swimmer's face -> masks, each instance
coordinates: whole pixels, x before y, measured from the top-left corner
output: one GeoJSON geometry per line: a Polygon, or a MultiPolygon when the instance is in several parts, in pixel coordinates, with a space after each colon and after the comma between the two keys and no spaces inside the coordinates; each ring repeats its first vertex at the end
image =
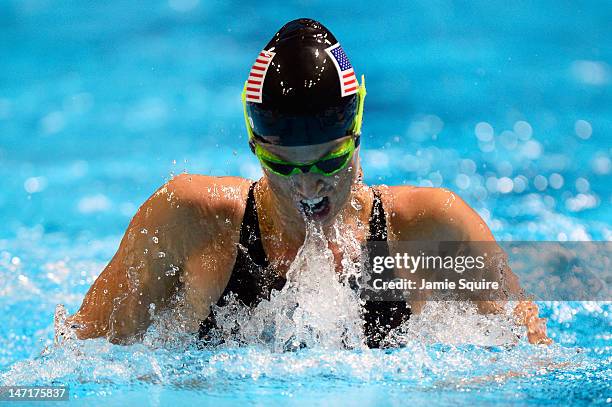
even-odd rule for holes
{"type": "MultiPolygon", "coordinates": [[[[359,162],[358,155],[360,149],[356,148],[347,166],[335,174],[330,176],[311,171],[304,173],[300,171],[296,174],[288,176],[278,175],[263,166],[263,170],[271,189],[275,195],[281,208],[290,211],[293,215],[316,221],[324,225],[330,225],[339,212],[349,202],[352,186],[355,181],[359,162]]],[[[346,143],[350,136],[325,143],[311,146],[288,147],[265,144],[261,144],[266,150],[284,161],[295,163],[310,163],[325,157],[346,143]]]]}

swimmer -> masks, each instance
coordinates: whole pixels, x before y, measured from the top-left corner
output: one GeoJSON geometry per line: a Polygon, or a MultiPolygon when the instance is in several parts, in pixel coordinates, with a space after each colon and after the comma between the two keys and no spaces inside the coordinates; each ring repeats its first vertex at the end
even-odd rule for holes
{"type": "MultiPolygon", "coordinates": [[[[409,186],[371,187],[363,184],[359,155],[362,118],[366,91],[363,77],[359,81],[343,49],[331,32],[319,22],[300,18],[284,25],[258,55],[250,71],[242,96],[249,146],[261,164],[264,176],[256,182],[241,178],[182,174],[168,181],[144,203],[131,221],[115,255],[88,291],[78,312],[66,320],[80,339],[104,336],[113,343],[129,343],[139,339],[150,324],[153,313],[176,306],[175,297],[180,292],[183,299],[181,313],[190,321],[186,328],[204,340],[216,324],[212,304],[224,305],[227,294],[232,293],[247,306],[254,307],[273,290],[283,289],[286,274],[305,238],[307,222],[315,222],[327,236],[339,218],[358,241],[416,240],[425,241],[495,241],[482,218],[450,190],[409,186]]],[[[388,332],[408,318],[418,307],[405,301],[366,301],[363,307],[364,333],[369,347],[379,347],[388,332]]],[[[519,323],[527,327],[529,342],[537,344],[549,344],[544,319],[538,317],[538,307],[530,301],[520,301],[514,312],[519,323]]],[[[503,306],[497,302],[477,301],[481,313],[501,312],[503,306]]],[[[335,257],[337,271],[341,272],[342,247],[331,239],[328,244],[335,257]]],[[[511,293],[521,292],[517,280],[509,270],[511,293]]]]}

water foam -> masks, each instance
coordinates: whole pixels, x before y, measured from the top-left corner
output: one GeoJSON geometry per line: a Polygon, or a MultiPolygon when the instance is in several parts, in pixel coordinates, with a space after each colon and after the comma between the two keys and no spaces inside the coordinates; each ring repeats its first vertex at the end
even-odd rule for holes
{"type": "Polygon", "coordinates": [[[308,224],[305,241],[287,272],[287,284],[279,291],[273,290],[268,301],[264,299],[251,311],[237,301],[235,297],[230,297],[227,305],[220,307],[213,307],[219,329],[214,334],[228,345],[244,344],[263,345],[275,351],[279,351],[306,347],[315,347],[336,349],[351,348],[362,348],[364,341],[359,297],[346,283],[350,276],[355,276],[358,271],[356,263],[345,255],[342,259],[342,274],[336,272],[334,256],[328,245],[328,240],[320,229],[312,224],[308,224]]]}

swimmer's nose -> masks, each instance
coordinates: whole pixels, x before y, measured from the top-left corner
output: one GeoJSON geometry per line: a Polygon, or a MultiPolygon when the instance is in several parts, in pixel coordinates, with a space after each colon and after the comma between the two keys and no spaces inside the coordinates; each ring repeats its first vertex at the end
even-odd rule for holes
{"type": "Polygon", "coordinates": [[[315,198],[321,196],[325,194],[326,186],[325,182],[316,174],[310,173],[301,173],[293,176],[294,186],[296,191],[301,197],[306,199],[315,198]]]}

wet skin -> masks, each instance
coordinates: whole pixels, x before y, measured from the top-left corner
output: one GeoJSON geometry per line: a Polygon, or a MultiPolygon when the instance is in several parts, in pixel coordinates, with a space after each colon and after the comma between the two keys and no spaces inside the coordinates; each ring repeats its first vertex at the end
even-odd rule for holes
{"type": "MultiPolygon", "coordinates": [[[[179,291],[185,296],[181,311],[189,331],[197,332],[200,321],[208,315],[210,305],[216,303],[228,283],[236,258],[240,227],[251,181],[243,178],[181,174],[160,188],[142,205],[130,223],[115,255],[88,291],[78,312],[66,320],[69,325],[76,327],[77,336],[82,339],[104,336],[114,343],[129,343],[139,339],[151,321],[150,304],[155,304],[155,312],[175,306],[174,299],[179,291]]],[[[281,274],[286,273],[305,237],[305,217],[303,201],[326,196],[325,207],[313,220],[321,225],[326,236],[334,236],[334,222],[341,220],[343,230],[359,241],[365,241],[373,197],[372,189],[360,182],[359,150],[357,148],[349,166],[332,177],[310,172],[286,177],[279,176],[264,169],[264,175],[255,188],[255,197],[264,249],[271,264],[281,274]]],[[[378,188],[386,211],[390,240],[437,241],[494,241],[492,234],[479,215],[454,193],[446,189],[395,186],[378,188]]],[[[539,318],[537,305],[529,301],[520,301],[514,311],[517,323],[527,326],[528,339],[532,343],[552,343],[546,334],[545,319],[539,318]]],[[[325,156],[344,140],[340,139],[320,145],[301,147],[264,146],[284,161],[310,162],[325,156]]],[[[502,313],[504,301],[475,301],[481,313],[502,313]]],[[[508,292],[519,295],[521,291],[517,278],[508,268],[506,272],[508,292]]],[[[340,272],[341,248],[331,237],[329,244],[340,272]]],[[[417,314],[423,306],[423,301],[414,301],[409,304],[417,314]]]]}

